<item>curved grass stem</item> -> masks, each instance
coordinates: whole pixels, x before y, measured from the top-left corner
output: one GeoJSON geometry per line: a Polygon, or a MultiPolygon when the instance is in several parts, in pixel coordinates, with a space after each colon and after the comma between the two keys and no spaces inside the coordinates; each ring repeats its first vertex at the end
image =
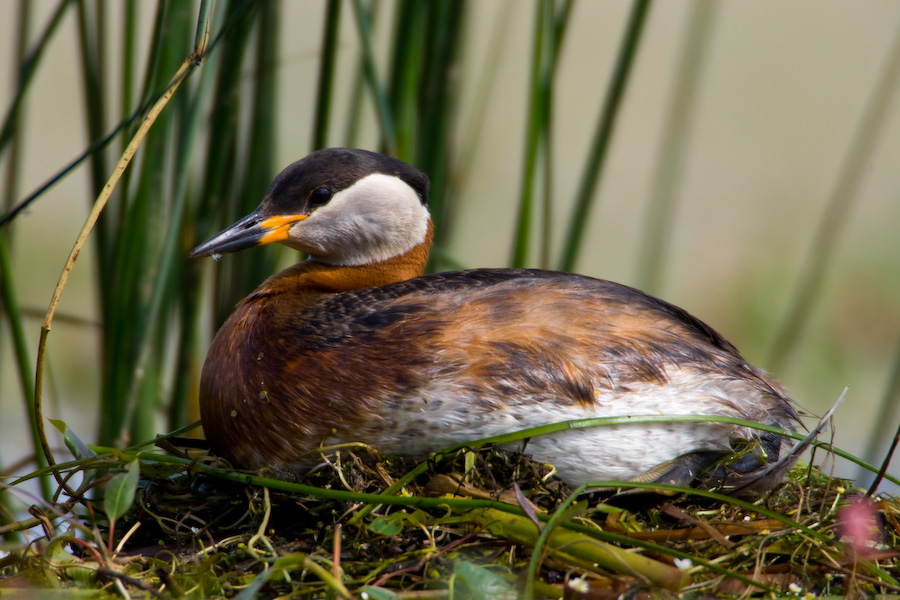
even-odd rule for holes
{"type": "MultiPolygon", "coordinates": [[[[53,319],[69,276],[81,251],[118,182],[131,162],[145,137],[158,117],[187,75],[198,65],[199,55],[192,54],[184,62],[173,78],[166,91],[150,110],[115,167],[112,174],[94,204],[76,240],[63,268],[42,323],[35,370],[34,403],[35,422],[42,447],[49,466],[55,463],[43,424],[42,403],[43,379],[47,340],[52,324],[53,319]]],[[[62,485],[58,472],[54,471],[57,481],[62,485]]]]}

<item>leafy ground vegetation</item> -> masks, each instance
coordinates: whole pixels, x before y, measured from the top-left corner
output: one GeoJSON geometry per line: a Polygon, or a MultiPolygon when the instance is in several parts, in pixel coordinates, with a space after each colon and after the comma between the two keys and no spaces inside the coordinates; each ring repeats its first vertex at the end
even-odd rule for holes
{"type": "Polygon", "coordinates": [[[550,469],[523,456],[491,447],[447,451],[421,463],[381,457],[362,445],[340,449],[305,476],[276,471],[239,473],[203,452],[182,447],[176,439],[160,438],[155,447],[122,451],[82,446],[68,431],[69,446],[84,458],[57,467],[59,485],[56,504],[31,506],[31,518],[3,528],[5,533],[20,530],[27,543],[13,543],[0,563],[0,598],[15,590],[66,598],[94,594],[131,598],[579,598],[732,596],[737,597],[857,597],[900,593],[900,501],[873,497],[812,467],[797,465],[781,486],[762,496],[737,499],[706,491],[679,488],[571,490],[554,478],[550,469]]]}

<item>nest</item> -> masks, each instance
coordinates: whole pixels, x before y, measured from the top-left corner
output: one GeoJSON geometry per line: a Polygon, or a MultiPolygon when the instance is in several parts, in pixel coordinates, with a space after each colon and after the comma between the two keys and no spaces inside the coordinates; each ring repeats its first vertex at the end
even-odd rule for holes
{"type": "Polygon", "coordinates": [[[607,598],[663,594],[759,596],[774,593],[801,596],[900,593],[898,502],[892,499],[866,499],[846,481],[830,478],[811,467],[797,466],[780,487],[754,499],[734,499],[703,491],[605,490],[577,495],[554,477],[547,466],[498,448],[467,450],[423,463],[379,457],[362,447],[332,453],[318,468],[301,476],[292,472],[240,473],[213,461],[140,454],[140,482],[131,508],[117,519],[104,518],[98,498],[71,506],[69,532],[54,531],[0,560],[0,585],[46,586],[117,590],[130,597],[474,598],[607,598]],[[92,534],[74,536],[75,523],[92,534]]]}

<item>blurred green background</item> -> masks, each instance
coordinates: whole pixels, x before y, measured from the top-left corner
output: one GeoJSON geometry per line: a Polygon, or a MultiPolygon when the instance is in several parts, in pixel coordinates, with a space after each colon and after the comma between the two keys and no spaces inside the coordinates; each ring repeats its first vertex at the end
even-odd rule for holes
{"type": "MultiPolygon", "coordinates": [[[[219,265],[185,258],[190,247],[257,204],[269,181],[282,167],[313,150],[317,142],[390,150],[428,171],[441,191],[434,217],[441,228],[436,268],[510,265],[561,267],[575,205],[604,107],[635,5],[624,1],[317,2],[216,2],[212,37],[224,32],[166,110],[74,268],[48,342],[45,416],[63,419],[84,439],[126,441],[191,419],[192,387],[215,321],[258,282],[298,256],[285,248],[225,258],[219,265]],[[327,120],[317,110],[328,9],[337,5],[332,89],[327,120]],[[381,114],[373,89],[385,91],[381,114]],[[366,81],[366,56],[377,84],[366,81]],[[385,134],[385,113],[397,134],[385,134]],[[531,188],[534,206],[521,208],[531,188]]],[[[900,127],[896,83],[900,50],[900,4],[890,0],[729,2],[670,0],[648,4],[596,186],[586,186],[591,205],[572,269],[636,286],[684,307],[723,333],[755,364],[772,370],[808,412],[822,415],[849,384],[849,397],[834,417],[836,445],[880,462],[900,418],[897,377],[900,328],[900,127]]],[[[15,140],[0,157],[6,212],[163,88],[192,45],[198,7],[192,3],[10,1],[0,3],[0,100],[9,112],[21,80],[19,48],[33,49],[57,10],[60,14],[20,105],[15,140]],[[24,4],[30,11],[24,30],[19,19],[24,4]]],[[[10,260],[5,278],[17,296],[32,374],[40,322],[75,236],[127,138],[120,133],[104,151],[53,186],[3,230],[10,260]]],[[[8,319],[0,324],[0,464],[7,468],[34,453],[8,319]]],[[[837,461],[837,474],[857,477],[856,467],[837,461]]]]}

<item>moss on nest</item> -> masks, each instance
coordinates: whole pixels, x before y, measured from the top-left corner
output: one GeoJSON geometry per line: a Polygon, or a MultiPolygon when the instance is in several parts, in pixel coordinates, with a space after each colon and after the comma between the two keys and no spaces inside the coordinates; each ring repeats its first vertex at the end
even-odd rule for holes
{"type": "MultiPolygon", "coordinates": [[[[132,597],[224,597],[513,598],[519,595],[556,598],[601,598],[654,593],[694,596],[787,594],[794,596],[899,593],[900,566],[896,499],[858,502],[861,496],[848,482],[827,477],[813,468],[795,467],[785,484],[753,501],[731,499],[708,492],[662,490],[667,493],[577,494],[549,475],[549,469],[522,456],[491,448],[460,452],[421,464],[399,459],[379,459],[365,449],[343,449],[302,479],[289,472],[240,473],[214,463],[145,452],[138,455],[141,475],[135,499],[110,529],[109,504],[96,499],[63,505],[64,519],[45,526],[45,536],[11,548],[0,564],[0,586],[51,587],[77,595],[85,589],[132,597]],[[839,528],[845,506],[860,506],[863,518],[872,517],[870,537],[857,543],[839,528]]],[[[136,456],[116,453],[77,463],[71,469],[106,469],[113,475],[136,456]]]]}

